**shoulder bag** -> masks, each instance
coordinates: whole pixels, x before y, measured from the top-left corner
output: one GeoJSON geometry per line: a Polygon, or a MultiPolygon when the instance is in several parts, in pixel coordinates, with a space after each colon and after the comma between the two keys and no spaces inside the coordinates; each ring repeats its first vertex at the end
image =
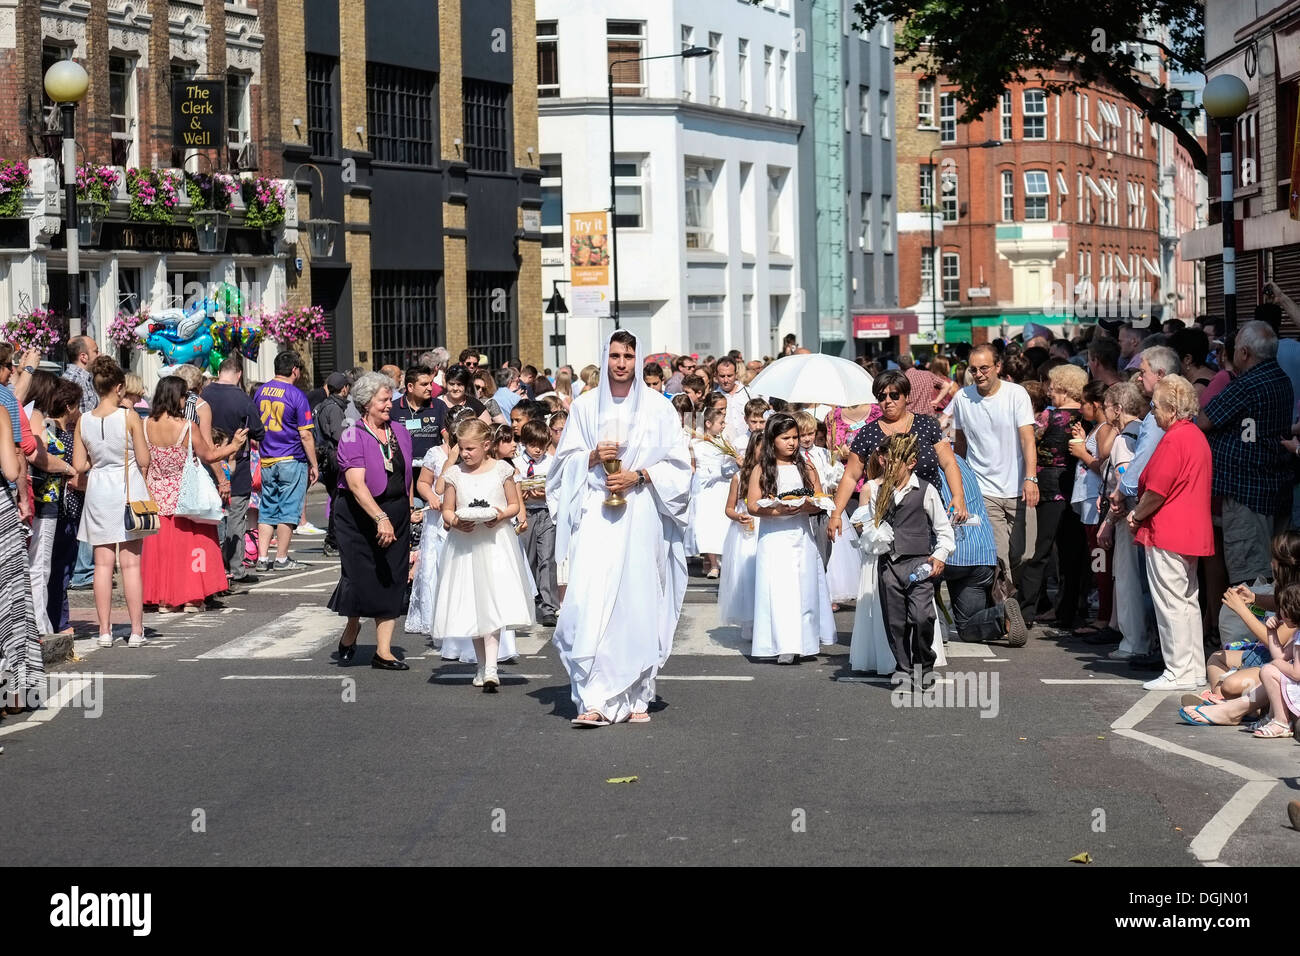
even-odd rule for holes
{"type": "Polygon", "coordinates": [[[155,533],[160,529],[160,520],[158,506],[152,499],[147,497],[142,500],[132,500],[129,471],[130,467],[130,435],[124,419],[124,460],[123,471],[126,502],[124,516],[124,525],[127,532],[155,533]]]}
{"type": "Polygon", "coordinates": [[[179,517],[185,517],[196,522],[216,524],[220,522],[224,515],[221,498],[215,486],[211,473],[194,455],[192,444],[192,425],[187,424],[186,432],[187,446],[187,455],[182,475],[175,513],[179,517]]]}

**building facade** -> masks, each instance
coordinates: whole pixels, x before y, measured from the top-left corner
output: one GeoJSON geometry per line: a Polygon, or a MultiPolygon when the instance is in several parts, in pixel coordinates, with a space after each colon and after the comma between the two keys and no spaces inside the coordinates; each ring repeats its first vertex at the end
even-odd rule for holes
{"type": "MultiPolygon", "coordinates": [[[[1236,231],[1236,297],[1239,323],[1249,319],[1255,307],[1265,300],[1264,284],[1271,281],[1293,299],[1300,299],[1300,149],[1296,146],[1297,122],[1300,117],[1300,0],[1259,0],[1251,4],[1212,0],[1206,3],[1206,81],[1226,72],[1245,82],[1250,94],[1246,110],[1236,121],[1233,164],[1236,231]]],[[[1182,257],[1205,263],[1206,313],[1211,316],[1223,316],[1222,230],[1219,201],[1219,129],[1213,122],[1209,131],[1209,226],[1185,234],[1181,244],[1182,257]]],[[[1300,330],[1285,320],[1282,333],[1295,336],[1300,330]]]]}
{"type": "MultiPolygon", "coordinates": [[[[22,162],[29,172],[11,216],[0,220],[0,324],[48,306],[67,332],[85,332],[152,383],[163,359],[144,350],[119,349],[107,336],[114,318],[194,306],[224,283],[238,289],[245,312],[273,311],[284,303],[287,291],[286,258],[297,242],[295,211],[277,212],[278,205],[293,206],[293,184],[280,179],[279,157],[264,148],[272,121],[276,66],[266,52],[276,44],[276,0],[170,0],[27,0],[0,4],[0,160],[22,162]],[[80,244],[78,313],[69,324],[67,260],[63,227],[60,111],[44,94],[43,74],[57,60],[71,58],[86,68],[90,85],[76,112],[78,161],[89,170],[103,170],[106,203],[82,203],[99,209],[102,221],[80,244]],[[188,79],[212,81],[222,98],[215,149],[185,149],[173,129],[172,103],[188,79]],[[201,251],[190,216],[196,208],[214,201],[222,189],[231,228],[213,251],[201,251]],[[184,173],[230,177],[194,192],[184,173]],[[267,209],[255,208],[257,194],[278,197],[267,209]]],[[[268,378],[272,348],[248,365],[249,376],[268,378]]]]}
{"type": "MultiPolygon", "coordinates": [[[[903,141],[895,137],[909,134],[908,118],[898,112],[904,91],[895,75],[892,25],[884,21],[869,32],[859,31],[851,5],[839,0],[810,0],[796,4],[795,17],[804,52],[798,57],[799,109],[804,126],[799,145],[802,204],[801,234],[805,320],[800,339],[807,347],[849,356],[897,350],[907,334],[916,331],[916,315],[899,307],[900,217],[904,208],[905,170],[895,168],[903,141]]],[[[910,96],[914,80],[904,76],[903,85],[910,96]]]]}
{"type": "Polygon", "coordinates": [[[321,306],[334,330],[333,344],[317,350],[313,363],[319,376],[336,367],[406,365],[422,351],[444,344],[454,353],[476,346],[496,367],[513,355],[538,364],[542,358],[540,267],[541,234],[537,128],[535,19],[532,0],[308,0],[302,5],[282,4],[279,54],[283,78],[276,142],[299,191],[299,216],[340,222],[332,254],[316,258],[299,256],[290,292],[291,302],[321,306]]]}
{"type": "Polygon", "coordinates": [[[1031,83],[1017,83],[1001,94],[999,106],[969,124],[956,123],[961,110],[953,87],[941,84],[938,103],[941,150],[934,174],[939,180],[940,214],[944,224],[938,279],[944,314],[944,339],[949,342],[979,342],[1017,332],[1030,320],[1061,331],[1102,318],[1124,321],[1150,321],[1163,296],[1160,242],[1158,129],[1116,92],[1094,86],[1056,96],[1031,83]]]}
{"type": "MultiPolygon", "coordinates": [[[[720,354],[737,347],[747,356],[773,354],[784,333],[808,336],[801,323],[803,197],[798,185],[808,173],[801,165],[800,37],[789,0],[750,5],[727,0],[647,4],[621,0],[537,0],[540,160],[542,168],[542,285],[537,304],[571,278],[569,215],[609,209],[613,173],[621,325],[637,334],[651,352],[720,354]],[[664,56],[669,58],[614,65],[614,163],[611,171],[608,76],[612,62],[664,56]],[[683,60],[671,55],[694,46],[710,48],[711,55],[683,60]]],[[[546,365],[597,361],[612,319],[573,313],[546,318],[546,365]]]]}
{"type": "Polygon", "coordinates": [[[913,334],[899,340],[900,351],[923,352],[943,340],[943,306],[935,281],[938,263],[935,252],[943,238],[943,220],[940,212],[935,169],[940,148],[938,118],[938,79],[910,62],[895,67],[897,125],[898,279],[899,305],[915,315],[913,334]]]}

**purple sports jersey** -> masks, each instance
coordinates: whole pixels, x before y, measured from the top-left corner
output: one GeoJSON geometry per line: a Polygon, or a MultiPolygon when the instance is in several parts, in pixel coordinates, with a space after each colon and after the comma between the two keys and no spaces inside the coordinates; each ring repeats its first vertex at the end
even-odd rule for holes
{"type": "Polygon", "coordinates": [[[284,460],[307,461],[298,429],[313,428],[312,414],[307,396],[293,384],[278,380],[273,380],[261,386],[253,399],[265,429],[265,436],[260,443],[261,463],[265,465],[284,460]]]}

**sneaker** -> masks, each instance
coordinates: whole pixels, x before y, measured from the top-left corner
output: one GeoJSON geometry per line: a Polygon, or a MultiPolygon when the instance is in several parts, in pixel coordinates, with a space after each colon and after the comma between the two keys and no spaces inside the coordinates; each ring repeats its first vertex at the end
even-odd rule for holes
{"type": "Polygon", "coordinates": [[[556,626],[558,619],[556,613],[548,612],[540,615],[539,623],[544,627],[548,627],[552,628],[556,626]]]}
{"type": "Polygon", "coordinates": [[[1181,683],[1174,680],[1167,675],[1162,675],[1156,679],[1143,683],[1143,688],[1149,691],[1191,691],[1196,690],[1198,685],[1193,683],[1181,683]]]}
{"type": "Polygon", "coordinates": [[[258,558],[253,566],[255,571],[265,573],[273,570],[273,563],[271,558],[258,558]]]}
{"type": "Polygon", "coordinates": [[[291,557],[286,558],[275,561],[272,569],[276,571],[303,570],[309,567],[291,557]]]}
{"type": "Polygon", "coordinates": [[[1133,652],[1117,648],[1108,653],[1107,658],[1114,661],[1130,661],[1136,656],[1133,652]]]}
{"type": "Polygon", "coordinates": [[[782,654],[777,657],[776,663],[783,665],[793,665],[796,661],[796,655],[792,654],[782,654]]]}
{"type": "Polygon", "coordinates": [[[1300,830],[1300,801],[1293,800],[1288,803],[1288,815],[1290,823],[1293,829],[1300,830]]]}
{"type": "Polygon", "coordinates": [[[141,634],[131,634],[128,640],[128,647],[132,648],[136,648],[144,646],[148,643],[147,638],[141,634]]]}
{"type": "Polygon", "coordinates": [[[322,551],[324,556],[329,557],[336,557],[340,555],[340,552],[338,548],[331,544],[327,543],[323,545],[322,551]]]}
{"type": "Polygon", "coordinates": [[[484,675],[485,669],[483,664],[478,664],[475,675],[472,681],[472,686],[477,687],[484,687],[484,675]]]}
{"type": "Polygon", "coordinates": [[[1014,600],[1009,600],[1004,603],[1005,618],[1007,629],[1006,635],[1009,646],[1014,647],[1022,647],[1027,643],[1028,630],[1018,603],[1014,600]]]}
{"type": "Polygon", "coordinates": [[[101,634],[97,641],[98,646],[104,648],[108,648],[112,646],[114,639],[111,634],[101,634]]]}
{"type": "Polygon", "coordinates": [[[295,533],[310,536],[317,536],[326,534],[324,530],[317,527],[310,522],[304,522],[295,529],[295,533]]]}

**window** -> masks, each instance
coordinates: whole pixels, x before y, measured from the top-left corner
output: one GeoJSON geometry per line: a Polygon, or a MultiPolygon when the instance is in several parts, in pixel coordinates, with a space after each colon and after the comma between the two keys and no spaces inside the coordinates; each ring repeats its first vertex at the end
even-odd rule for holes
{"type": "Polygon", "coordinates": [[[132,58],[110,55],[109,60],[109,98],[113,165],[124,166],[133,166],[138,164],[136,141],[138,121],[138,109],[136,89],[136,61],[132,58]]]}
{"type": "Polygon", "coordinates": [[[958,205],[958,176],[954,169],[950,177],[941,177],[942,211],[942,221],[946,223],[958,221],[959,210],[958,205]]]}
{"type": "Polygon", "coordinates": [[[782,233],[782,197],[787,176],[787,170],[769,167],[767,171],[768,184],[767,191],[768,235],[769,239],[768,248],[769,252],[780,253],[785,251],[782,233]]]}
{"type": "Polygon", "coordinates": [[[775,102],[777,115],[784,117],[788,116],[787,99],[787,84],[789,52],[781,49],[778,53],[775,102]]]}
{"type": "MultiPolygon", "coordinates": [[[[563,209],[562,166],[560,156],[542,157],[540,169],[541,173],[540,187],[541,193],[541,223],[543,258],[543,264],[547,264],[547,250],[562,250],[564,227],[563,209]]],[[[562,254],[558,261],[563,261],[562,254]]]]}
{"type": "Polygon", "coordinates": [[[748,110],[751,90],[751,81],[749,65],[749,40],[741,37],[738,41],[737,57],[738,71],[738,87],[739,93],[738,102],[740,110],[748,110]]]}
{"type": "Polygon", "coordinates": [[[488,357],[488,368],[500,368],[508,359],[517,354],[517,338],[514,303],[517,274],[512,272],[484,272],[468,271],[466,280],[467,331],[469,340],[488,357]]]}
{"type": "Polygon", "coordinates": [[[685,218],[685,244],[688,249],[713,249],[713,223],[711,197],[716,177],[716,167],[702,163],[687,161],[684,168],[685,218]]]}
{"type": "Polygon", "coordinates": [[[250,75],[228,70],[227,77],[227,96],[226,108],[227,112],[229,167],[237,169],[256,168],[252,155],[249,96],[250,92],[250,75]]]}
{"type": "Polygon", "coordinates": [[[764,58],[763,62],[764,72],[765,112],[770,115],[774,113],[774,105],[776,100],[775,89],[774,58],[775,52],[773,47],[764,46],[764,58]]]}
{"type": "Polygon", "coordinates": [[[1012,171],[1003,171],[1001,175],[1002,221],[1007,222],[1015,221],[1014,199],[1014,175],[1012,171]]]}
{"type": "Polygon", "coordinates": [[[1048,217],[1048,206],[1049,188],[1047,171],[1039,170],[1025,172],[1025,221],[1046,221],[1048,217]]]}
{"type": "Polygon", "coordinates": [[[503,84],[465,78],[461,81],[464,114],[464,157],[471,169],[498,172],[504,172],[511,168],[509,102],[510,86],[503,84]]]}
{"type": "Polygon", "coordinates": [[[615,66],[615,60],[634,60],[645,55],[645,21],[619,21],[609,20],[607,24],[607,64],[614,74],[613,91],[615,96],[645,96],[646,90],[641,62],[622,62],[615,66]]]}
{"type": "Polygon", "coordinates": [[[945,303],[954,303],[959,301],[960,293],[960,254],[944,252],[943,256],[942,273],[942,295],[945,303]]]}
{"type": "Polygon", "coordinates": [[[538,21],[537,27],[538,81],[537,94],[539,98],[558,97],[560,93],[558,62],[558,21],[538,21]]]}
{"type": "Polygon", "coordinates": [[[1258,111],[1256,110],[1245,114],[1238,119],[1236,125],[1236,154],[1233,158],[1236,165],[1234,173],[1236,187],[1243,188],[1258,184],[1259,146],[1257,131],[1258,111]]]}
{"type": "Polygon", "coordinates": [[[1010,91],[1004,91],[1000,94],[999,105],[1001,132],[1001,138],[1003,142],[1009,142],[1013,139],[1012,116],[1012,95],[1010,91]]]}
{"type": "Polygon", "coordinates": [[[1026,90],[1023,94],[1023,131],[1025,140],[1046,140],[1046,119],[1047,115],[1046,96],[1042,90],[1026,90]]]}
{"type": "Polygon", "coordinates": [[[871,92],[869,86],[859,86],[859,130],[862,135],[869,135],[870,131],[870,106],[871,92]]]}
{"type": "Polygon", "coordinates": [[[367,63],[367,92],[368,144],[376,161],[419,166],[432,166],[436,157],[435,142],[436,127],[434,120],[438,74],[374,63],[367,63]]]}
{"type": "Polygon", "coordinates": [[[867,253],[874,252],[872,217],[872,195],[868,193],[862,193],[860,199],[860,222],[859,245],[860,250],[867,253]]]}
{"type": "Polygon", "coordinates": [[[331,157],[335,156],[335,114],[334,97],[335,81],[338,59],[308,53],[306,60],[307,124],[308,142],[313,156],[331,157]]]}
{"type": "Polygon", "coordinates": [[[921,251],[920,265],[921,295],[921,300],[928,300],[932,298],[933,294],[934,268],[934,248],[925,246],[921,251]]]}
{"type": "Polygon", "coordinates": [[[880,135],[882,139],[888,140],[892,138],[892,117],[890,107],[890,91],[881,89],[879,93],[879,105],[880,135]]]}
{"type": "Polygon", "coordinates": [[[940,127],[940,143],[956,143],[956,122],[955,101],[952,95],[945,93],[940,95],[939,105],[940,127]]]}
{"type": "Polygon", "coordinates": [[[935,118],[934,107],[935,81],[931,79],[921,79],[918,84],[918,115],[917,122],[919,127],[930,128],[934,126],[935,118]]]}
{"type": "Polygon", "coordinates": [[[707,64],[709,89],[710,105],[720,105],[722,101],[722,74],[721,51],[722,37],[719,33],[710,32],[708,36],[708,47],[710,51],[707,64]]]}
{"type": "Polygon", "coordinates": [[[643,165],[645,161],[644,156],[617,156],[614,167],[615,183],[615,224],[621,228],[642,228],[646,227],[645,214],[643,165]]]}
{"type": "MultiPolygon", "coordinates": [[[[1076,220],[1082,224],[1087,221],[1087,216],[1085,213],[1085,193],[1083,181],[1083,174],[1080,170],[1076,175],[1076,220]]],[[[1089,202],[1088,208],[1090,213],[1091,206],[1089,202]]]]}
{"type": "MultiPolygon", "coordinates": [[[[693,59],[682,58],[681,62],[682,76],[682,98],[687,101],[693,101],[695,97],[696,64],[693,59]]],[[[681,44],[682,52],[694,47],[694,28],[688,25],[683,24],[681,28],[681,44]]]]}
{"type": "Polygon", "coordinates": [[[404,369],[419,353],[445,341],[445,333],[440,313],[441,271],[372,270],[371,276],[372,359],[376,365],[393,364],[404,369]]]}
{"type": "Polygon", "coordinates": [[[722,348],[723,334],[725,297],[720,295],[690,295],[687,300],[688,338],[690,350],[701,353],[720,352],[722,348]]]}
{"type": "Polygon", "coordinates": [[[918,166],[919,203],[923,212],[931,211],[934,207],[934,182],[935,166],[927,164],[918,166]]]}
{"type": "Polygon", "coordinates": [[[1055,177],[1057,192],[1056,219],[1059,223],[1065,221],[1064,210],[1064,205],[1068,196],[1068,190],[1064,173],[1060,170],[1056,170],[1055,177]]]}
{"type": "Polygon", "coordinates": [[[894,225],[892,207],[892,195],[881,195],[881,252],[888,254],[893,254],[895,250],[894,239],[894,225]]]}

